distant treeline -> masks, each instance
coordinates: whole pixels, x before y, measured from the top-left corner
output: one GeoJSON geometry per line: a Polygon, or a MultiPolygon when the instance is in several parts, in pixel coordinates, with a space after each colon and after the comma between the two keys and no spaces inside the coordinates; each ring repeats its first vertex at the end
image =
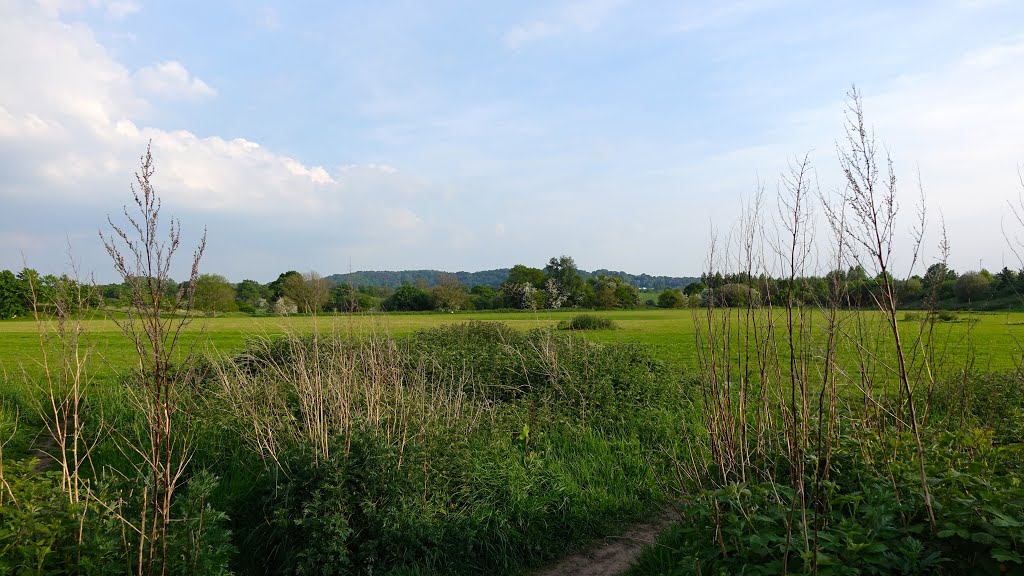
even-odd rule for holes
{"type": "MultiPolygon", "coordinates": [[[[699,278],[634,275],[604,270],[589,272],[578,270],[571,256],[552,257],[542,269],[519,264],[509,269],[453,274],[432,270],[389,272],[359,272],[323,277],[314,272],[287,271],[266,285],[249,279],[234,284],[217,274],[201,274],[193,286],[167,281],[168,298],[178,291],[193,290],[196,310],[211,315],[228,312],[277,315],[324,312],[592,308],[608,309],[656,306],[660,308],[783,305],[789,297],[811,305],[826,301],[837,289],[850,307],[872,307],[882,279],[869,277],[861,267],[790,281],[762,276],[706,274],[699,278]]],[[[1024,288],[1024,272],[1005,268],[994,274],[985,270],[960,273],[936,263],[920,276],[893,280],[901,309],[937,308],[986,310],[1020,307],[1024,288]]],[[[34,300],[44,308],[57,295],[91,306],[103,302],[112,307],[126,306],[129,291],[124,284],[85,286],[66,276],[43,275],[27,267],[20,272],[0,271],[0,319],[30,314],[34,300]]]]}
{"type": "MultiPolygon", "coordinates": [[[[394,289],[406,284],[419,284],[431,289],[440,285],[452,277],[468,288],[483,286],[498,288],[507,280],[511,269],[506,268],[473,272],[448,272],[437,270],[369,271],[362,271],[330,275],[325,278],[333,284],[347,284],[355,286],[381,287],[394,289]]],[[[645,291],[659,291],[669,288],[680,289],[700,279],[693,277],[654,276],[646,274],[635,275],[624,272],[600,269],[590,272],[581,269],[577,272],[585,279],[602,276],[618,277],[628,284],[645,291]]]]}

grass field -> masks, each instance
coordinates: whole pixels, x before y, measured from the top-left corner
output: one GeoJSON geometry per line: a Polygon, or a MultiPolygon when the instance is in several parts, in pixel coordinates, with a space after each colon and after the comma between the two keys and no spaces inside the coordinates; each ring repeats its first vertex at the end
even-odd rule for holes
{"type": "MultiPolygon", "coordinates": [[[[202,392],[181,401],[189,416],[187,431],[194,435],[185,495],[195,487],[223,515],[204,532],[185,507],[168,542],[187,546],[202,533],[208,544],[200,551],[212,569],[229,565],[238,573],[338,573],[342,566],[363,574],[522,574],[589,540],[616,533],[625,523],[637,520],[703,485],[678,476],[687,458],[711,462],[701,399],[709,372],[701,372],[697,334],[705,311],[649,310],[587,312],[614,321],[616,329],[582,331],[576,335],[604,346],[592,346],[563,332],[530,331],[566,322],[581,311],[562,311],[194,318],[180,348],[224,355],[188,390],[202,392]],[[338,336],[315,340],[272,338],[314,332],[338,336]]],[[[1020,392],[1018,376],[983,374],[1017,369],[1024,347],[1024,313],[965,313],[934,325],[933,347],[945,359],[935,399],[941,409],[933,438],[954,438],[928,449],[957,459],[974,448],[949,435],[987,425],[995,438],[1015,443],[1020,392]],[[976,374],[956,377],[965,366],[976,374]]],[[[56,476],[40,476],[26,458],[48,442],[37,399],[42,399],[39,326],[29,319],[0,322],[0,424],[13,490],[22,500],[66,501],[56,476]]],[[[87,436],[101,438],[90,463],[97,470],[116,470],[122,495],[143,484],[127,438],[143,438],[138,404],[131,399],[134,352],[114,321],[93,318],[82,322],[87,347],[99,357],[83,407],[87,436]]],[[[29,544],[44,541],[46,551],[82,545],[79,522],[88,522],[108,546],[119,542],[101,516],[61,512],[69,521],[44,531],[29,513],[0,501],[0,520],[15,526],[0,542],[35,562],[44,556],[29,544]]],[[[872,346],[874,387],[890,388],[890,335],[880,313],[843,311],[840,329],[849,333],[837,350],[848,398],[858,399],[855,341],[872,346]]],[[[691,534],[682,523],[645,561],[651,575],[664,573],[712,540],[703,532],[691,534]]],[[[788,364],[782,311],[774,312],[779,371],[770,384],[786,386],[788,364]]],[[[1024,501],[1001,468],[979,472],[979,482],[996,482],[1007,499],[1024,501]]],[[[807,362],[806,382],[821,382],[818,342],[796,350],[807,362]]],[[[921,326],[920,315],[900,313],[900,331],[909,350],[921,326]]],[[[733,322],[728,342],[739,342],[743,310],[716,310],[717,323],[727,315],[733,322]]],[[[929,476],[944,478],[957,472],[939,456],[929,460],[929,476]]],[[[744,363],[737,346],[716,344],[733,368],[744,363]]],[[[771,524],[777,531],[791,505],[757,502],[779,512],[771,524]]],[[[803,319],[820,335],[826,317],[816,310],[803,319]]],[[[914,492],[914,475],[902,474],[897,496],[914,492]]],[[[844,424],[857,416],[858,402],[842,403],[844,424]]],[[[49,563],[60,574],[72,557],[50,555],[49,563]]],[[[1018,460],[1000,454],[991,460],[1016,471],[1018,460]]],[[[885,462],[912,463],[914,456],[903,450],[885,462]]],[[[895,529],[876,545],[888,547],[904,533],[895,529]]],[[[835,525],[873,526],[871,518],[845,524],[839,510],[835,525]]],[[[1017,554],[1011,536],[996,553],[1017,554]]],[[[944,497],[947,505],[965,501],[959,491],[944,497]]],[[[122,544],[114,557],[142,549],[122,544]]],[[[896,490],[885,476],[878,489],[896,490]]],[[[844,458],[861,455],[859,447],[842,453],[844,458]]],[[[86,550],[98,559],[107,552],[86,550]]]]}
{"type": "MultiPolygon", "coordinates": [[[[502,322],[515,329],[524,330],[554,326],[578,313],[578,309],[553,311],[509,312],[424,313],[335,316],[252,317],[248,316],[199,317],[188,327],[185,342],[187,346],[228,353],[240,350],[248,338],[259,335],[334,331],[357,334],[370,332],[387,333],[397,336],[437,326],[474,321],[502,322]]],[[[1003,371],[1017,368],[1024,348],[1024,312],[979,312],[960,314],[959,321],[939,323],[937,327],[938,341],[945,344],[952,363],[962,365],[970,353],[974,355],[974,368],[981,371],[1003,371]]],[[[695,344],[695,316],[692,310],[648,310],[603,310],[595,314],[612,319],[619,327],[615,330],[587,332],[583,335],[594,342],[632,342],[647,345],[653,354],[683,371],[694,371],[697,367],[695,344]]],[[[0,321],[0,373],[13,373],[25,368],[34,372],[40,349],[36,323],[28,319],[0,321]]],[[[133,352],[115,324],[108,320],[87,320],[82,325],[96,351],[110,367],[126,366],[133,356],[133,352]]],[[[907,338],[911,338],[917,329],[917,321],[903,319],[900,326],[907,338]]],[[[859,312],[877,321],[881,318],[874,312],[859,312]]]]}

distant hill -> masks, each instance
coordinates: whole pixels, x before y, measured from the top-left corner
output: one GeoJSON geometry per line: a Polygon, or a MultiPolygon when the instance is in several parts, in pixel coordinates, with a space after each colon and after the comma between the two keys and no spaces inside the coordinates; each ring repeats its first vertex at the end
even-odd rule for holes
{"type": "Polygon", "coordinates": [[[635,275],[619,271],[612,271],[602,269],[589,272],[581,271],[581,274],[586,277],[599,275],[612,276],[619,276],[626,282],[635,287],[652,291],[660,291],[666,288],[683,288],[692,283],[700,281],[700,277],[685,277],[653,276],[646,274],[635,275]]]}
{"type": "MultiPolygon", "coordinates": [[[[361,271],[327,276],[326,279],[335,284],[351,284],[355,286],[374,286],[396,288],[407,282],[413,284],[421,280],[428,288],[439,284],[443,276],[452,275],[469,288],[479,285],[498,287],[508,276],[509,268],[475,272],[447,272],[436,270],[372,271],[361,271]]],[[[668,288],[681,288],[700,279],[693,277],[652,276],[647,274],[635,275],[623,272],[600,269],[592,272],[579,271],[586,278],[597,275],[619,276],[626,282],[638,288],[653,291],[658,291],[668,288]]]]}

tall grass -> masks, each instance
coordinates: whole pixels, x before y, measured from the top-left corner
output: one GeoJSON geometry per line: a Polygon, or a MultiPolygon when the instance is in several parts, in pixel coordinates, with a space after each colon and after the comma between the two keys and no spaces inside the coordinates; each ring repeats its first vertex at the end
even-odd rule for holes
{"type": "MultiPolygon", "coordinates": [[[[210,407],[218,407],[217,425],[244,442],[240,459],[263,470],[246,490],[263,501],[265,512],[236,525],[244,556],[264,557],[275,572],[432,573],[511,572],[550,558],[568,545],[605,532],[658,506],[666,497],[659,483],[671,470],[669,457],[680,435],[674,428],[681,415],[680,391],[659,363],[635,345],[597,345],[547,329],[524,333],[499,324],[476,322],[433,329],[399,339],[373,331],[254,339],[243,353],[215,361],[210,407]]],[[[239,518],[254,502],[244,497],[235,505],[239,518]]],[[[216,458],[199,451],[196,459],[216,458]]]]}
{"type": "MultiPolygon", "coordinates": [[[[766,294],[774,283],[784,289],[781,310],[751,302],[740,308],[724,306],[711,284],[696,337],[701,372],[699,425],[691,439],[682,491],[687,518],[638,564],[637,573],[699,573],[750,569],[763,574],[934,573],[943,569],[981,571],[1021,564],[1022,542],[1002,528],[1024,522],[1020,488],[1002,476],[1022,463],[1020,451],[995,448],[985,432],[965,433],[956,425],[979,426],[969,411],[970,384],[981,381],[971,373],[970,357],[961,367],[948,364],[943,353],[950,348],[932,308],[922,316],[909,336],[899,330],[892,260],[897,228],[896,182],[889,159],[877,160],[874,142],[866,128],[859,93],[851,91],[846,140],[839,152],[847,187],[835,198],[818,192],[807,156],[795,162],[781,180],[774,219],[765,219],[763,194],[758,192],[725,242],[712,241],[706,278],[730,271],[747,280],[752,293],[766,294]],[[843,271],[859,265],[882,280],[872,302],[879,314],[856,313],[843,271]],[[832,283],[825,299],[812,299],[803,279],[825,273],[832,283]],[[998,494],[985,490],[1000,506],[980,510],[974,495],[981,485],[1002,487],[998,494]],[[831,235],[823,251],[814,214],[821,210],[831,235]]],[[[908,247],[917,263],[926,217],[922,205],[908,247]]],[[[1013,434],[1020,413],[1004,422],[986,422],[1000,434],[1013,434]]],[[[1017,377],[990,389],[1006,401],[1017,377]]],[[[944,237],[939,250],[944,261],[949,249],[944,237]]]]}

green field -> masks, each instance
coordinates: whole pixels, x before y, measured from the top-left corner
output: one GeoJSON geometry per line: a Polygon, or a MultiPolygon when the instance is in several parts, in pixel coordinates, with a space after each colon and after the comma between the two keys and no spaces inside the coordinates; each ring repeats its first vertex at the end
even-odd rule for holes
{"type": "MultiPolygon", "coordinates": [[[[736,509],[734,532],[759,543],[774,530],[773,547],[736,545],[757,565],[791,553],[789,536],[777,534],[796,505],[775,490],[791,480],[785,469],[769,484],[729,491],[734,476],[717,477],[712,439],[705,429],[713,415],[738,416],[729,426],[755,426],[758,414],[728,404],[738,391],[729,386],[742,365],[743,309],[714,311],[718,339],[719,366],[729,366],[714,390],[697,344],[707,321],[704,310],[626,310],[587,312],[614,321],[615,329],[577,332],[537,330],[557,326],[582,311],[497,312],[193,318],[179,351],[193,350],[206,360],[179,400],[192,441],[182,495],[173,509],[182,521],[166,536],[171,545],[189,548],[202,531],[207,543],[190,561],[240,573],[523,574],[676,502],[724,502],[736,509]],[[188,503],[192,488],[223,517],[198,525],[188,503]],[[746,523],[751,510],[769,510],[774,516],[756,515],[764,525],[746,523]],[[315,332],[332,337],[317,340],[285,337],[315,332]],[[707,489],[705,482],[720,483],[722,492],[707,489]]],[[[1024,404],[1016,370],[1024,349],[1024,313],[963,313],[931,325],[935,397],[927,470],[946,509],[944,521],[996,543],[980,550],[946,535],[930,539],[927,546],[973,569],[990,559],[1015,558],[1024,546],[1000,526],[1024,521],[1024,489],[1012,482],[1023,466],[1024,404]],[[985,499],[1005,501],[991,517],[981,516],[966,495],[985,488],[985,499]],[[960,471],[977,454],[970,479],[960,471]]],[[[45,514],[0,498],[1,548],[11,550],[0,570],[37,562],[60,574],[78,553],[94,559],[131,558],[142,547],[120,541],[120,524],[101,512],[107,508],[70,509],[56,470],[42,473],[33,461],[49,443],[44,424],[48,412],[40,350],[52,351],[31,319],[0,321],[0,471],[11,496],[49,508],[45,514]],[[81,539],[80,521],[102,537],[94,542],[81,539]],[[35,521],[43,516],[57,518],[50,526],[35,521]]],[[[134,438],[145,438],[132,346],[112,319],[82,320],[84,348],[96,353],[82,409],[85,437],[98,439],[85,480],[110,491],[88,496],[106,507],[117,501],[137,517],[141,504],[126,497],[145,484],[134,438]]],[[[873,491],[883,518],[897,518],[887,506],[906,506],[901,522],[877,531],[875,511],[835,507],[833,523],[858,544],[885,550],[926,529],[919,500],[904,500],[916,490],[914,456],[903,432],[894,426],[877,440],[846,431],[837,445],[836,479],[858,477],[835,502],[873,491]]],[[[844,373],[834,426],[853,426],[857,420],[878,424],[902,408],[900,394],[881,394],[880,410],[858,401],[867,389],[895,391],[891,338],[881,313],[843,310],[835,366],[844,373]],[[857,364],[869,346],[871,368],[858,372],[857,364]]],[[[690,564],[695,554],[714,564],[718,549],[700,552],[714,537],[716,523],[683,522],[643,558],[638,574],[662,574],[690,564]]],[[[752,314],[775,328],[774,350],[764,388],[779,392],[789,385],[790,358],[783,310],[758,309],[752,314]]],[[[821,387],[822,346],[818,340],[796,347],[812,399],[821,387]]],[[[920,369],[919,315],[900,313],[899,327],[911,364],[920,369]]],[[[827,317],[817,309],[803,316],[812,338],[820,338],[827,317]]],[[[768,450],[748,464],[776,471],[778,454],[768,450]]],[[[777,439],[791,432],[779,427],[765,429],[777,439]]],[[[779,402],[770,409],[784,414],[789,403],[779,402]]],[[[870,561],[888,567],[889,556],[870,561]]],[[[836,554],[860,554],[840,546],[836,554]]]]}
{"type": "MultiPolygon", "coordinates": [[[[416,313],[274,317],[226,316],[213,318],[197,317],[187,329],[184,343],[202,350],[229,353],[242,349],[247,339],[254,336],[317,331],[360,334],[385,333],[397,336],[442,325],[475,321],[501,322],[513,328],[524,330],[553,326],[581,312],[577,310],[507,312],[416,313]]],[[[960,314],[957,322],[937,323],[937,340],[945,345],[951,364],[963,364],[969,354],[974,355],[973,367],[980,371],[999,371],[1017,369],[1024,349],[1024,312],[978,312],[960,314]]],[[[694,371],[698,368],[695,347],[695,310],[608,310],[594,313],[614,320],[619,329],[584,333],[585,337],[596,342],[633,342],[649,346],[652,353],[684,371],[694,371]]],[[[32,371],[38,360],[40,347],[36,323],[28,319],[0,321],[0,371],[13,372],[24,367],[32,371]]],[[[86,320],[82,325],[96,351],[113,367],[125,366],[133,355],[129,343],[111,320],[86,320]]],[[[912,339],[919,323],[912,320],[901,320],[901,329],[907,339],[912,339]]],[[[877,312],[856,312],[877,322],[882,319],[877,312]]],[[[697,319],[704,314],[696,310],[697,319]]]]}

